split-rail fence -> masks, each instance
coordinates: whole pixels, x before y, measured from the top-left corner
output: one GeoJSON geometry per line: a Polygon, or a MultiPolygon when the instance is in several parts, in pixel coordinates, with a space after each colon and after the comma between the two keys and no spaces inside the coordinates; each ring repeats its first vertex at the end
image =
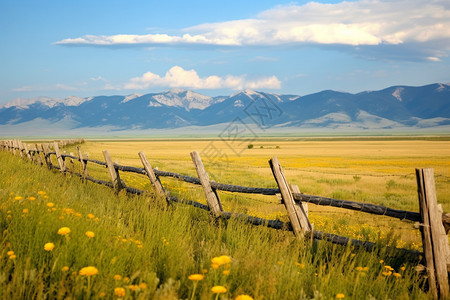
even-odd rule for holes
{"type": "Polygon", "coordinates": [[[328,241],[337,244],[346,245],[350,244],[370,251],[374,250],[376,245],[371,242],[352,239],[345,237],[313,230],[308,218],[307,209],[307,203],[336,207],[378,215],[382,215],[402,220],[413,221],[421,231],[423,247],[423,252],[399,248],[392,248],[392,253],[399,254],[406,259],[417,259],[421,257],[428,277],[429,287],[434,298],[449,299],[449,287],[450,253],[447,232],[450,227],[450,214],[443,214],[441,206],[437,202],[433,169],[416,169],[417,186],[420,211],[416,212],[393,209],[384,206],[303,194],[296,185],[290,185],[285,176],[281,165],[277,157],[270,158],[269,163],[278,188],[268,188],[250,187],[218,183],[210,180],[207,172],[197,151],[191,152],[191,157],[198,175],[198,178],[152,168],[144,153],[139,151],[139,155],[143,168],[121,165],[113,162],[108,150],[103,151],[105,161],[94,160],[82,155],[81,148],[77,146],[78,156],[62,153],[59,147],[84,142],[81,138],[77,140],[64,140],[59,142],[36,144],[28,144],[18,140],[6,140],[0,141],[0,148],[13,153],[41,165],[45,165],[50,169],[57,169],[62,173],[70,173],[80,177],[84,180],[108,186],[118,191],[122,190],[134,194],[142,194],[146,192],[132,187],[128,187],[120,177],[119,171],[135,173],[148,176],[156,195],[164,198],[169,202],[179,202],[197,207],[211,212],[212,216],[228,219],[233,217],[255,225],[262,225],[276,229],[291,230],[298,238],[309,238],[328,241]],[[285,206],[290,222],[286,223],[279,220],[268,220],[243,214],[227,212],[223,210],[217,190],[240,193],[247,193],[267,195],[276,195],[285,206]],[[179,199],[163,187],[158,177],[165,177],[175,178],[182,181],[202,186],[206,197],[207,205],[195,201],[179,199]],[[99,180],[89,176],[87,167],[88,163],[96,164],[108,168],[112,181],[99,180]],[[67,159],[79,161],[82,169],[81,174],[69,169],[66,163],[67,159]],[[56,156],[57,165],[52,162],[51,155],[56,156]]]}

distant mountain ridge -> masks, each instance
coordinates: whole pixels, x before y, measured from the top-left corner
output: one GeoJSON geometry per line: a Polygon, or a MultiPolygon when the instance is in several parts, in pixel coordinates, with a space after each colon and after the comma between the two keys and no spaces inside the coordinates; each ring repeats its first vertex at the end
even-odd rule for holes
{"type": "Polygon", "coordinates": [[[61,99],[43,97],[34,99],[17,99],[0,106],[0,127],[26,124],[44,120],[51,123],[68,124],[68,129],[83,128],[95,128],[105,126],[117,130],[178,128],[190,126],[208,126],[238,121],[264,128],[315,128],[369,130],[374,129],[393,129],[401,127],[430,128],[450,125],[450,84],[437,83],[418,87],[404,86],[394,86],[378,91],[367,91],[354,94],[329,90],[303,96],[293,95],[283,95],[245,90],[229,96],[210,97],[188,90],[175,89],[159,93],[135,94],[124,96],[69,97],[61,99]]]}

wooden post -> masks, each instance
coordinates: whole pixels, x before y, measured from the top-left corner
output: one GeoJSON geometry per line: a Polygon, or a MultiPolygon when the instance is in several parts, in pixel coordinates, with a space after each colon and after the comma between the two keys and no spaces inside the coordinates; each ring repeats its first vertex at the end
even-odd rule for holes
{"type": "Polygon", "coordinates": [[[143,151],[142,151],[138,153],[138,154],[140,158],[149,179],[157,195],[161,197],[166,197],[166,193],[159,179],[155,174],[143,151]]]}
{"type": "Polygon", "coordinates": [[[295,202],[293,196],[283,172],[283,171],[277,157],[273,157],[269,162],[271,168],[276,181],[279,187],[281,194],[282,199],[286,208],[293,230],[295,235],[301,237],[311,232],[311,225],[305,212],[302,206],[295,207],[295,202]]]}
{"type": "Polygon", "coordinates": [[[447,236],[442,221],[442,213],[438,208],[435,187],[434,174],[433,169],[416,169],[416,174],[420,212],[422,220],[421,229],[423,245],[430,289],[435,298],[445,299],[449,299],[449,289],[447,268],[447,264],[450,253],[447,236]]]}
{"type": "Polygon", "coordinates": [[[41,155],[39,148],[39,145],[37,144],[35,144],[36,153],[38,165],[39,163],[42,167],[43,163],[41,155]]]}
{"type": "Polygon", "coordinates": [[[30,160],[32,160],[30,152],[26,143],[23,143],[23,147],[26,157],[30,160]]]}
{"type": "Polygon", "coordinates": [[[105,158],[110,175],[111,176],[113,185],[116,192],[119,192],[124,187],[122,184],[119,174],[118,170],[115,167],[108,150],[104,150],[106,151],[103,151],[104,158],[105,158]]]}
{"type": "Polygon", "coordinates": [[[17,140],[15,139],[12,141],[13,145],[13,154],[16,155],[16,151],[18,148],[17,140]]]}
{"type": "Polygon", "coordinates": [[[61,172],[65,172],[65,170],[66,170],[64,161],[61,156],[61,154],[59,148],[58,142],[55,141],[54,143],[54,147],[56,154],[57,159],[60,169],[61,172]]]}
{"type": "Polygon", "coordinates": [[[191,156],[204,191],[208,205],[213,214],[217,216],[220,215],[223,210],[221,203],[217,194],[215,190],[211,187],[210,182],[209,176],[204,167],[200,156],[197,151],[191,152],[191,156]]]}
{"type": "Polygon", "coordinates": [[[17,145],[19,152],[21,158],[23,158],[23,146],[20,140],[17,140],[17,145]]]}
{"type": "Polygon", "coordinates": [[[44,159],[46,163],[48,168],[50,169],[52,168],[52,164],[51,159],[49,153],[50,151],[49,146],[46,142],[45,144],[41,144],[41,147],[44,155],[44,159]]]}
{"type": "MultiPolygon", "coordinates": [[[[306,216],[308,217],[308,203],[299,203],[294,201],[294,206],[298,214],[301,213],[297,210],[300,210],[300,206],[302,206],[303,210],[304,211],[306,216]]],[[[297,185],[289,184],[289,186],[291,193],[302,193],[297,185]]]]}
{"type": "Polygon", "coordinates": [[[86,179],[88,175],[87,166],[87,162],[84,161],[83,158],[80,147],[78,145],[77,149],[80,163],[81,163],[82,169],[82,175],[84,180],[86,179]]]}

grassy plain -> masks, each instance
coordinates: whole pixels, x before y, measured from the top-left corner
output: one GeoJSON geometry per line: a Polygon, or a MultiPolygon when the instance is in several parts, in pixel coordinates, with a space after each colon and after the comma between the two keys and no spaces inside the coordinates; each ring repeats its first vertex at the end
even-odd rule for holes
{"type": "MultiPolygon", "coordinates": [[[[438,200],[443,206],[444,211],[450,212],[450,141],[446,139],[377,138],[317,139],[277,139],[243,140],[230,141],[216,140],[165,140],[143,141],[92,141],[83,145],[82,150],[92,158],[103,160],[102,150],[108,149],[115,161],[125,165],[141,166],[137,153],[143,150],[153,167],[192,176],[197,176],[190,157],[190,152],[195,150],[199,151],[211,179],[224,183],[263,187],[276,187],[268,162],[271,157],[278,156],[289,182],[298,185],[303,193],[341,199],[385,205],[391,208],[418,211],[417,189],[414,169],[419,168],[434,168],[438,200]],[[250,150],[248,144],[254,145],[250,150]]],[[[374,241],[388,236],[393,228],[395,234],[399,235],[398,246],[420,250],[420,235],[410,222],[405,222],[385,217],[376,217],[362,213],[328,207],[309,205],[311,223],[315,224],[315,229],[362,239],[374,241]]],[[[226,210],[239,212],[269,219],[287,220],[285,209],[274,196],[246,195],[221,192],[220,197],[226,210]]],[[[166,178],[161,178],[164,185],[173,193],[181,197],[206,203],[201,188],[166,178]]],[[[147,178],[122,173],[122,177],[128,184],[142,189],[149,188],[147,178]]],[[[108,180],[108,175],[103,169],[99,175],[108,180]]]]}
{"type": "MultiPolygon", "coordinates": [[[[123,289],[125,299],[193,299],[215,299],[212,286],[224,286],[227,290],[220,299],[234,299],[244,293],[256,299],[331,299],[340,296],[353,299],[426,299],[431,297],[424,289],[423,277],[418,276],[413,263],[390,257],[382,251],[372,253],[322,242],[299,241],[291,233],[246,225],[236,220],[226,222],[211,220],[206,212],[184,205],[167,206],[151,194],[141,197],[114,194],[109,188],[88,183],[82,184],[78,177],[64,176],[13,156],[9,153],[0,152],[0,228],[1,232],[0,263],[0,299],[76,299],[119,298],[123,289]],[[223,255],[229,256],[232,262],[216,267],[210,260],[223,255]],[[195,288],[188,276],[196,273],[204,275],[195,288]],[[99,273],[88,276],[81,269],[92,265],[99,273]],[[63,236],[57,233],[61,227],[70,227],[71,233],[63,236]],[[54,243],[54,250],[44,250],[44,244],[54,243]],[[86,235],[87,230],[96,233],[92,239],[86,235]]],[[[109,150],[114,160],[121,164],[139,166],[138,152],[143,150],[154,168],[196,176],[189,153],[198,150],[211,177],[220,182],[251,186],[276,187],[267,161],[274,155],[278,157],[290,182],[298,184],[303,193],[382,204],[395,208],[417,210],[414,167],[431,167],[435,169],[439,203],[449,212],[449,141],[319,140],[278,140],[252,140],[253,148],[249,149],[246,140],[231,147],[222,141],[212,140],[156,141],[90,141],[81,145],[83,153],[88,152],[90,158],[103,160],[102,150],[109,150]]],[[[409,223],[331,208],[309,205],[311,221],[316,229],[379,242],[381,246],[392,245],[419,249],[418,231],[409,223]]],[[[220,196],[226,210],[242,212],[267,218],[286,220],[285,212],[274,196],[248,196],[221,192],[220,196]]],[[[200,188],[162,177],[164,186],[181,197],[205,202],[200,188]]],[[[150,184],[143,176],[121,173],[121,177],[130,186],[151,190],[150,184]]],[[[105,168],[95,168],[91,163],[88,170],[93,177],[109,179],[105,168]]],[[[81,167],[75,162],[72,169],[81,167]]]]}

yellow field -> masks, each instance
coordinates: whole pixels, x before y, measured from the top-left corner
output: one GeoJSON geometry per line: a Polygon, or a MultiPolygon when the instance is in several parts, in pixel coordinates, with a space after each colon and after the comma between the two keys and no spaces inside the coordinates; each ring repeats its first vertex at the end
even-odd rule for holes
{"type": "MultiPolygon", "coordinates": [[[[278,156],[289,182],[298,185],[303,193],[376,204],[380,204],[393,208],[418,211],[418,207],[415,168],[434,168],[438,200],[446,212],[450,211],[450,141],[442,140],[384,140],[380,139],[354,140],[298,140],[277,138],[273,140],[265,139],[250,142],[242,140],[224,142],[220,140],[90,141],[82,145],[82,153],[89,153],[89,158],[103,160],[102,150],[108,149],[114,161],[124,165],[141,166],[137,153],[143,150],[152,166],[161,170],[176,172],[192,176],[197,176],[190,157],[190,152],[195,150],[199,151],[210,177],[217,182],[262,187],[276,187],[268,162],[271,157],[278,156]],[[247,148],[251,142],[254,148],[247,148]]],[[[413,228],[412,223],[398,221],[390,218],[380,217],[334,208],[309,205],[311,222],[315,224],[315,229],[344,235],[356,238],[374,240],[386,238],[391,229],[395,229],[394,233],[400,235],[403,243],[414,243],[409,246],[416,249],[420,243],[419,232],[413,228]]],[[[242,195],[221,192],[220,194],[225,210],[241,212],[265,218],[286,220],[286,212],[274,196],[242,195]]],[[[204,202],[201,188],[162,177],[163,184],[174,194],[184,198],[204,202]]],[[[150,188],[148,182],[143,176],[121,173],[121,177],[127,184],[141,189],[150,188]]],[[[106,172],[98,170],[95,174],[108,179],[106,172]]]]}

